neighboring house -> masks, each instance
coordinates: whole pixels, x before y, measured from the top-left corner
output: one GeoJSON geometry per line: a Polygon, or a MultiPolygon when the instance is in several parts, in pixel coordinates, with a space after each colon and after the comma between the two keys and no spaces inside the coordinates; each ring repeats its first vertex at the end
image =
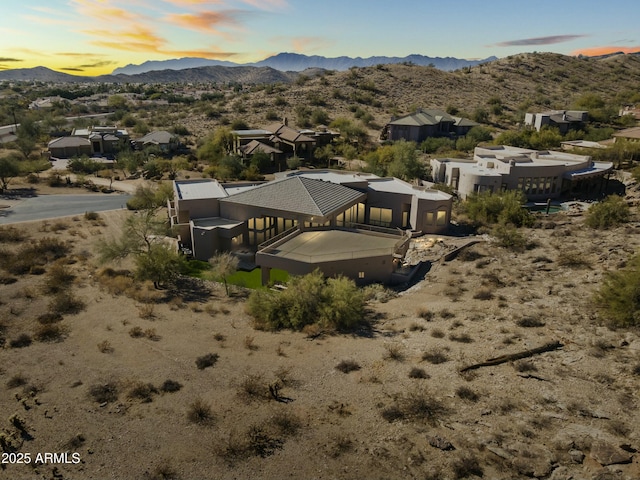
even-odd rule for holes
{"type": "Polygon", "coordinates": [[[233,152],[246,158],[258,151],[269,153],[275,165],[283,166],[285,158],[294,155],[301,158],[310,159],[315,148],[329,143],[340,135],[322,126],[316,131],[312,130],[297,130],[289,127],[285,118],[284,123],[275,123],[263,129],[235,130],[231,132],[234,136],[233,152]]]}
{"type": "Polygon", "coordinates": [[[640,141],[640,127],[634,127],[630,128],[624,129],[613,134],[614,140],[621,139],[629,141],[633,141],[635,142],[640,141]]]}
{"type": "Polygon", "coordinates": [[[79,157],[85,155],[90,156],[93,152],[91,142],[86,138],[70,136],[72,137],[62,137],[51,140],[48,144],[48,150],[51,158],[64,158],[79,157]]]}
{"type": "Polygon", "coordinates": [[[613,163],[595,162],[589,156],[553,151],[540,151],[508,146],[497,146],[493,147],[475,147],[474,159],[431,159],[431,165],[434,181],[447,184],[456,190],[461,197],[465,198],[471,194],[485,191],[496,192],[507,190],[520,190],[532,201],[549,199],[567,195],[600,193],[604,191],[610,173],[613,167],[613,163]]]}
{"type": "Polygon", "coordinates": [[[565,134],[571,129],[579,129],[588,121],[588,111],[560,110],[553,110],[540,113],[526,113],[524,122],[526,126],[532,127],[539,131],[545,126],[557,127],[561,134],[565,134]]]}
{"type": "Polygon", "coordinates": [[[465,118],[453,116],[443,111],[435,109],[421,109],[413,113],[397,118],[392,119],[384,128],[381,135],[382,140],[398,141],[403,139],[409,141],[420,143],[430,137],[454,137],[466,135],[470,129],[480,124],[465,118]]]}
{"type": "Polygon", "coordinates": [[[95,126],[84,129],[73,129],[71,137],[80,137],[88,139],[91,144],[91,154],[112,154],[117,152],[123,146],[129,142],[129,135],[126,129],[119,129],[115,126],[95,126]]]}
{"type": "Polygon", "coordinates": [[[175,135],[166,131],[153,131],[138,139],[133,141],[134,146],[139,149],[142,149],[150,147],[158,147],[162,153],[171,153],[176,151],[180,146],[179,138],[175,135]]]}
{"type": "Polygon", "coordinates": [[[584,149],[604,149],[608,148],[607,145],[597,142],[593,141],[579,140],[574,140],[570,141],[565,141],[561,142],[561,147],[563,150],[584,149]]]}
{"type": "Polygon", "coordinates": [[[263,268],[263,282],[268,282],[269,268],[281,268],[295,274],[308,273],[318,267],[327,275],[342,273],[361,283],[377,282],[392,283],[396,269],[408,246],[408,240],[412,234],[446,232],[451,217],[452,197],[446,193],[413,186],[396,178],[382,178],[369,174],[350,174],[324,170],[286,172],[278,175],[275,181],[252,184],[221,184],[214,180],[174,181],[174,201],[168,205],[171,225],[177,228],[181,243],[192,251],[195,258],[206,261],[218,251],[248,250],[253,261],[263,268]]]}

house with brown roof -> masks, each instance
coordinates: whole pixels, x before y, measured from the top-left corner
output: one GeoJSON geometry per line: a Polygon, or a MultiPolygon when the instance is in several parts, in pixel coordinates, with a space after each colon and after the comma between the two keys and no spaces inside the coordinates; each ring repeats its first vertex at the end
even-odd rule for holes
{"type": "Polygon", "coordinates": [[[434,109],[420,109],[415,112],[404,116],[392,119],[383,129],[381,136],[381,140],[397,141],[402,139],[419,143],[430,137],[451,137],[464,136],[470,129],[479,124],[471,120],[461,117],[457,117],[440,110],[434,109]]]}

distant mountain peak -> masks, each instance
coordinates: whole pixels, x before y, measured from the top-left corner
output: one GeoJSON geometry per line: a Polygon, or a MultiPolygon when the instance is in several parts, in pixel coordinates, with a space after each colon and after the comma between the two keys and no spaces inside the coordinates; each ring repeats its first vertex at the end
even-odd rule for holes
{"type": "Polygon", "coordinates": [[[113,75],[125,74],[130,75],[162,70],[181,70],[209,66],[226,66],[230,67],[241,66],[270,67],[284,72],[291,71],[299,72],[311,68],[320,68],[328,70],[346,70],[352,67],[364,67],[382,64],[409,62],[418,65],[432,65],[439,69],[449,71],[492,61],[498,57],[491,57],[480,60],[469,60],[450,57],[431,57],[415,54],[404,57],[396,57],[376,56],[364,58],[343,56],[331,58],[315,55],[310,56],[302,54],[289,52],[282,52],[255,63],[239,64],[231,62],[192,57],[155,61],[146,61],[139,65],[129,65],[117,68],[113,71],[113,75]]]}

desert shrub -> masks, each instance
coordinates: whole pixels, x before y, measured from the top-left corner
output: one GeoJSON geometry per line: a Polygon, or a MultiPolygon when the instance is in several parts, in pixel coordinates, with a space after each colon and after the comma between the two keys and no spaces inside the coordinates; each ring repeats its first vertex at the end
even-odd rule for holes
{"type": "Polygon", "coordinates": [[[361,369],[361,367],[356,361],[352,360],[342,360],[335,368],[341,372],[344,373],[349,373],[353,371],[356,371],[361,369]]]}
{"type": "Polygon", "coordinates": [[[141,327],[137,326],[136,327],[132,327],[129,331],[129,335],[133,338],[141,338],[145,336],[144,332],[141,327]]]}
{"type": "Polygon", "coordinates": [[[27,377],[21,374],[17,374],[15,375],[14,375],[7,381],[6,386],[9,389],[18,388],[18,387],[26,385],[28,381],[27,377]]]}
{"type": "Polygon", "coordinates": [[[203,426],[208,426],[212,425],[214,421],[214,417],[211,405],[202,399],[197,397],[189,406],[187,413],[187,419],[192,423],[203,426]]]}
{"type": "Polygon", "coordinates": [[[436,348],[429,351],[424,352],[422,356],[422,360],[428,362],[432,364],[439,364],[447,362],[449,359],[444,351],[436,348]]]}
{"type": "Polygon", "coordinates": [[[104,384],[98,384],[94,385],[89,388],[89,396],[95,401],[99,403],[108,403],[117,401],[119,392],[117,385],[113,382],[109,382],[104,384]]]}
{"type": "Polygon", "coordinates": [[[514,227],[509,225],[499,225],[492,230],[493,236],[497,239],[497,243],[501,246],[510,250],[521,252],[528,248],[528,244],[527,237],[520,231],[514,227]]]}
{"type": "Polygon", "coordinates": [[[446,309],[442,309],[439,314],[442,319],[449,319],[455,317],[455,313],[454,313],[449,310],[445,308],[446,309]]]}
{"type": "Polygon", "coordinates": [[[417,388],[397,396],[393,405],[383,410],[382,415],[387,421],[392,421],[402,419],[425,421],[432,423],[438,420],[442,415],[446,414],[448,410],[443,403],[438,400],[425,388],[417,388]]]}
{"type": "Polygon", "coordinates": [[[420,307],[417,312],[417,316],[427,321],[431,321],[432,320],[434,316],[434,312],[425,307],[420,307]]]}
{"type": "Polygon", "coordinates": [[[304,276],[291,277],[287,285],[287,289],[281,292],[275,292],[271,290],[256,290],[250,295],[247,310],[253,317],[256,328],[271,330],[276,330],[286,328],[301,330],[307,325],[316,324],[322,328],[334,330],[342,330],[351,329],[358,325],[363,319],[365,302],[363,292],[358,289],[353,281],[345,277],[341,277],[325,279],[321,271],[317,270],[312,273],[304,276]]]}
{"type": "Polygon", "coordinates": [[[413,367],[409,372],[408,376],[410,377],[408,378],[419,379],[426,379],[430,378],[430,377],[423,368],[413,367]]]}
{"type": "Polygon", "coordinates": [[[165,460],[154,468],[151,472],[145,472],[143,476],[143,480],[179,480],[179,476],[174,467],[171,466],[168,460],[165,460]]]}
{"type": "Polygon", "coordinates": [[[302,427],[302,421],[293,413],[286,411],[279,411],[271,417],[270,422],[277,431],[282,435],[292,436],[297,434],[302,427]]]}
{"type": "Polygon", "coordinates": [[[516,370],[521,373],[528,372],[537,371],[537,368],[533,362],[529,361],[523,361],[519,362],[514,365],[516,370]]]}
{"type": "Polygon", "coordinates": [[[97,344],[98,350],[102,353],[113,353],[114,349],[110,342],[107,340],[103,340],[105,341],[100,342],[97,344]]]}
{"type": "Polygon", "coordinates": [[[471,389],[470,388],[465,386],[460,386],[456,391],[456,395],[460,398],[464,400],[466,400],[474,402],[478,401],[479,397],[479,395],[471,389]]]}
{"type": "Polygon", "coordinates": [[[449,340],[461,343],[472,343],[473,341],[472,337],[468,334],[464,333],[457,335],[453,333],[452,332],[449,336],[449,340]]]}
{"type": "Polygon", "coordinates": [[[610,322],[613,326],[626,327],[640,324],[640,296],[638,292],[640,283],[640,256],[635,256],[628,262],[626,267],[620,270],[607,272],[598,291],[594,295],[594,300],[599,309],[602,316],[610,322]]]}
{"type": "Polygon", "coordinates": [[[132,387],[128,394],[127,393],[128,398],[141,400],[144,403],[151,403],[153,395],[158,393],[158,389],[154,385],[150,383],[139,383],[132,387]]]}
{"type": "Polygon", "coordinates": [[[431,336],[435,338],[444,338],[445,336],[445,332],[438,328],[434,328],[431,332],[431,336]]]}
{"type": "Polygon", "coordinates": [[[417,322],[413,322],[409,325],[408,330],[412,332],[419,331],[423,331],[425,330],[425,326],[417,322]]]}
{"type": "Polygon", "coordinates": [[[210,353],[203,356],[197,358],[195,363],[196,363],[198,369],[202,370],[209,367],[214,366],[218,359],[219,355],[214,353],[210,353]]]}
{"type": "Polygon", "coordinates": [[[582,252],[571,250],[566,249],[559,252],[556,262],[560,266],[579,269],[582,268],[590,268],[590,263],[585,257],[584,253],[582,252]]]}
{"type": "Polygon", "coordinates": [[[45,278],[43,289],[45,294],[55,294],[65,290],[71,285],[75,277],[71,272],[67,266],[59,262],[55,262],[49,269],[45,278]]]}
{"type": "Polygon", "coordinates": [[[78,313],[84,309],[85,305],[83,301],[75,297],[73,293],[63,291],[56,294],[49,303],[49,310],[51,313],[64,314],[73,314],[78,313]]]}
{"type": "Polygon", "coordinates": [[[545,326],[545,322],[537,318],[526,316],[516,321],[516,324],[521,327],[526,328],[532,328],[545,326]]]}
{"type": "Polygon", "coordinates": [[[632,373],[637,376],[640,376],[640,363],[639,363],[635,365],[632,370],[632,373]]]}
{"type": "Polygon", "coordinates": [[[78,450],[86,441],[86,440],[85,436],[79,433],[72,437],[66,442],[63,445],[64,448],[68,450],[78,450]]]}
{"type": "Polygon", "coordinates": [[[490,300],[494,298],[494,295],[489,289],[483,288],[475,292],[473,296],[474,299],[483,300],[490,300]]]}
{"type": "Polygon", "coordinates": [[[164,392],[171,393],[179,391],[182,387],[182,386],[183,385],[176,381],[170,379],[166,379],[168,380],[165,380],[160,388],[161,391],[164,392]]]}
{"type": "Polygon", "coordinates": [[[586,214],[585,224],[590,227],[596,229],[603,229],[610,228],[628,222],[630,215],[630,210],[628,205],[622,197],[615,195],[610,195],[602,201],[591,205],[586,214]]]}
{"type": "Polygon", "coordinates": [[[87,211],[86,213],[85,211],[84,218],[87,220],[91,221],[95,221],[99,219],[100,217],[98,213],[96,212],[91,211],[87,211]]]}
{"type": "Polygon", "coordinates": [[[54,323],[55,324],[49,324],[39,325],[36,329],[34,335],[35,339],[41,342],[57,342],[62,340],[65,332],[63,327],[58,324],[54,323]]]}
{"type": "Polygon", "coordinates": [[[329,442],[326,447],[328,455],[333,458],[337,458],[346,453],[350,452],[354,448],[353,441],[347,435],[343,433],[339,433],[334,435],[329,438],[329,442]]]}
{"type": "Polygon", "coordinates": [[[383,357],[386,359],[398,361],[403,361],[405,357],[404,353],[400,344],[394,343],[388,343],[384,345],[385,351],[383,357]]]}
{"type": "Polygon", "coordinates": [[[31,336],[25,333],[22,333],[17,337],[9,342],[9,346],[12,348],[23,348],[28,346],[31,345],[32,341],[31,336]]]}
{"type": "Polygon", "coordinates": [[[22,231],[15,227],[11,226],[0,227],[0,243],[14,243],[21,242],[26,239],[26,234],[22,231]]]}
{"type": "Polygon", "coordinates": [[[43,314],[42,314],[37,317],[37,321],[41,324],[45,325],[59,322],[63,320],[63,316],[59,313],[52,312],[48,312],[43,314]]]}
{"type": "Polygon", "coordinates": [[[452,463],[452,467],[455,479],[462,479],[470,477],[472,475],[482,477],[484,473],[480,465],[478,460],[475,456],[469,455],[463,455],[457,459],[452,463]]]}
{"type": "Polygon", "coordinates": [[[250,374],[245,376],[240,383],[237,391],[238,395],[248,400],[261,399],[267,399],[267,387],[261,375],[255,374],[250,374]]]}

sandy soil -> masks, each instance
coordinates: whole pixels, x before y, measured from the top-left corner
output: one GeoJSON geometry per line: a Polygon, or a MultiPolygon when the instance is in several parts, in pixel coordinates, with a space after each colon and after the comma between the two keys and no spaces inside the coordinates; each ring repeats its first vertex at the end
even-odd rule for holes
{"type": "MultiPolygon", "coordinates": [[[[43,288],[48,275],[12,275],[0,271],[0,333],[5,347],[0,350],[0,430],[6,451],[31,455],[31,464],[2,464],[0,479],[110,479],[169,478],[192,479],[297,478],[312,479],[467,478],[640,479],[639,431],[640,339],[637,331],[613,331],[600,325],[589,300],[605,271],[619,268],[637,249],[640,239],[639,223],[599,233],[582,226],[583,217],[560,214],[542,218],[539,227],[526,232],[536,246],[523,253],[512,253],[484,240],[447,263],[440,257],[461,239],[448,238],[422,255],[435,262],[423,281],[385,301],[370,304],[371,329],[351,334],[308,336],[303,333],[255,331],[245,310],[246,293],[236,288],[229,299],[220,285],[210,284],[176,293],[145,288],[134,295],[113,293],[118,285],[126,289],[124,277],[105,282],[94,256],[95,241],[115,234],[126,212],[110,212],[93,221],[81,217],[19,226],[31,240],[50,236],[68,243],[72,252],[63,260],[75,276],[71,290],[85,308],[58,321],[63,333],[52,341],[38,341],[42,326],[38,317],[51,309],[52,296],[43,288]],[[459,373],[464,366],[558,341],[562,348],[525,359],[459,373]],[[69,452],[69,463],[35,463],[37,453],[69,452]],[[113,386],[114,399],[96,399],[90,392],[101,385],[113,386]],[[195,360],[208,354],[219,355],[213,366],[199,370],[195,360]],[[563,259],[577,251],[583,263],[563,266],[563,259]],[[175,393],[160,388],[167,379],[181,384],[175,393]],[[198,400],[201,404],[199,423],[188,418],[198,400]],[[32,338],[29,346],[14,346],[22,333],[32,338]],[[336,368],[342,362],[359,368],[346,374],[336,368]],[[268,387],[277,388],[278,402],[270,396],[268,387]]],[[[17,244],[0,244],[4,252],[17,250],[17,244]]]]}

